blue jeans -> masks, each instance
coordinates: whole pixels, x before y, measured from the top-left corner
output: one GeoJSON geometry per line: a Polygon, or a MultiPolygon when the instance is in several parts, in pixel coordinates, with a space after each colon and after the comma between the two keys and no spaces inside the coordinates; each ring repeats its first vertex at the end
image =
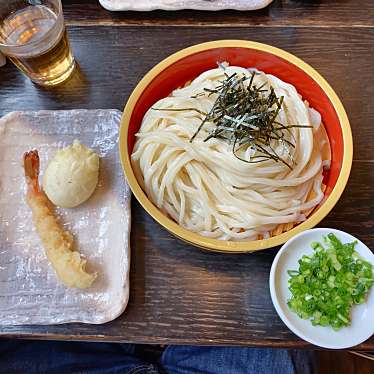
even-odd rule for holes
{"type": "Polygon", "coordinates": [[[54,342],[40,341],[10,341],[0,340],[0,372],[9,374],[24,373],[30,374],[37,373],[107,374],[117,373],[132,374],[250,374],[310,374],[314,373],[312,353],[307,351],[296,351],[264,349],[216,347],[182,346],[168,346],[152,361],[144,359],[135,345],[127,344],[92,343],[54,342]]]}

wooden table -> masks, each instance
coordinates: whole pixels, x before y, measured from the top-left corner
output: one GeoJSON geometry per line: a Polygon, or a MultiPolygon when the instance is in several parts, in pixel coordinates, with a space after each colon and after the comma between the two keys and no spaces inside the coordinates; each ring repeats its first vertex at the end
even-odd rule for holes
{"type": "MultiPolygon", "coordinates": [[[[72,46],[81,69],[66,85],[50,90],[39,88],[21,75],[10,63],[0,70],[0,115],[15,110],[93,108],[122,108],[135,85],[148,70],[163,58],[182,48],[196,43],[218,39],[247,39],[271,44],[296,54],[314,67],[329,81],[343,101],[351,121],[355,150],[352,174],[345,193],[333,211],[320,225],[345,230],[356,235],[374,249],[374,102],[374,2],[370,0],[356,0],[276,1],[267,9],[254,12],[224,12],[212,13],[187,11],[171,13],[162,12],[142,13],[109,13],[92,1],[69,0],[64,2],[65,15],[72,46]]],[[[308,347],[309,345],[292,334],[278,317],[272,305],[268,287],[269,270],[277,249],[246,255],[228,255],[204,252],[175,239],[149,217],[134,199],[133,203],[131,289],[130,303],[125,313],[115,321],[101,326],[78,324],[55,326],[0,327],[0,335],[4,337],[46,339],[113,341],[166,344],[170,343],[286,347],[308,347]]],[[[357,348],[374,350],[374,337],[357,348]]]]}

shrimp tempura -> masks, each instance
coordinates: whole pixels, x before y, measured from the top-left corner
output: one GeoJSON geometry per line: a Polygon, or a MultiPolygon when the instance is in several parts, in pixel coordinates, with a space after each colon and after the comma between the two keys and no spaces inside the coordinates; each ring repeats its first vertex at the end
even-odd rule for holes
{"type": "Polygon", "coordinates": [[[66,286],[76,288],[89,288],[96,278],[96,274],[90,274],[85,271],[86,260],[81,258],[79,252],[73,250],[73,237],[68,231],[64,231],[60,226],[50,207],[50,202],[41,190],[39,186],[39,159],[38,152],[36,150],[24,153],[24,167],[27,186],[27,202],[31,209],[34,223],[38,234],[45,249],[47,257],[51,263],[59,278],[66,286]]]}

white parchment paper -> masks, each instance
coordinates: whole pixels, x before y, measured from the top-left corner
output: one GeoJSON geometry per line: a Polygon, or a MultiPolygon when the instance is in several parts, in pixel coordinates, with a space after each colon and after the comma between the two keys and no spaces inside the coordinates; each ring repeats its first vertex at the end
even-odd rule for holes
{"type": "Polygon", "coordinates": [[[129,293],[129,272],[130,256],[129,239],[131,219],[130,214],[130,191],[122,172],[118,152],[117,140],[121,113],[115,110],[73,110],[65,111],[14,112],[0,119],[0,319],[0,325],[37,324],[55,324],[71,322],[79,322],[99,324],[112,320],[121,314],[127,305],[129,293]],[[98,188],[87,202],[75,209],[57,209],[64,227],[73,233],[78,250],[88,258],[88,271],[97,271],[99,275],[92,287],[86,290],[69,289],[59,282],[45,255],[39,239],[35,231],[30,210],[25,201],[25,186],[22,159],[24,152],[34,148],[38,149],[41,160],[41,173],[45,169],[48,160],[53,157],[57,149],[71,144],[75,138],[93,149],[100,155],[100,174],[98,188]]]}
{"type": "Polygon", "coordinates": [[[273,0],[136,0],[138,1],[130,0],[99,0],[102,6],[107,9],[114,11],[128,10],[139,11],[149,11],[158,9],[169,10],[194,9],[197,10],[206,10],[215,11],[227,9],[242,10],[254,10],[263,8],[270,4],[273,0]]]}

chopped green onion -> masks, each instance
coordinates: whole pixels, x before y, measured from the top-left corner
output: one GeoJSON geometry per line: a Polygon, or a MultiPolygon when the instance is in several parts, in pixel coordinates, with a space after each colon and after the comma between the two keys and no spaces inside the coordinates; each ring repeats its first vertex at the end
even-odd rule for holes
{"type": "Polygon", "coordinates": [[[289,280],[289,288],[292,295],[286,304],[301,318],[310,320],[313,326],[331,326],[335,331],[350,325],[351,317],[351,309],[354,304],[364,303],[367,295],[374,282],[373,267],[371,263],[362,259],[354,248],[358,241],[343,244],[334,234],[330,233],[323,239],[325,246],[317,241],[310,244],[315,253],[311,256],[304,255],[299,261],[299,270],[288,270],[289,280]]]}

